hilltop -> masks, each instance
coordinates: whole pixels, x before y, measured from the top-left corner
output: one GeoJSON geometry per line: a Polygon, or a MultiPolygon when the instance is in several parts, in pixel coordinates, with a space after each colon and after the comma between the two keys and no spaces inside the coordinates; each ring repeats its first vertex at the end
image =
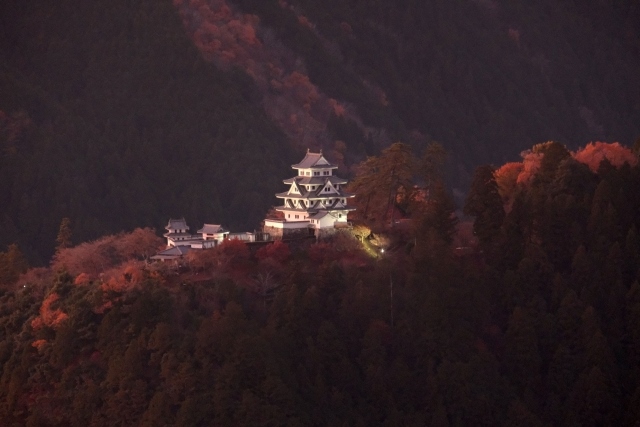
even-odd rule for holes
{"type": "Polygon", "coordinates": [[[619,141],[628,147],[640,136],[640,81],[636,75],[640,65],[637,3],[630,0],[583,3],[542,1],[531,5],[493,1],[452,2],[443,0],[378,2],[281,0],[101,1],[89,3],[71,0],[56,3],[7,0],[0,7],[0,47],[3,53],[0,85],[0,249],[17,242],[32,263],[43,264],[51,256],[61,218],[69,217],[77,243],[145,224],[160,228],[168,216],[184,215],[199,223],[214,218],[234,229],[253,229],[271,204],[288,167],[308,148],[322,148],[348,179],[356,164],[397,141],[407,142],[419,153],[429,142],[439,141],[450,154],[446,178],[460,206],[476,165],[516,160],[519,152],[539,142],[556,139],[574,150],[585,141],[619,141]]]}
{"type": "Polygon", "coordinates": [[[152,230],[138,230],[59,250],[49,269],[32,269],[12,286],[0,287],[0,418],[8,425],[231,425],[304,426],[345,425],[636,425],[640,406],[640,216],[640,169],[637,156],[621,146],[594,144],[572,153],[559,143],[536,144],[522,161],[476,170],[464,211],[473,216],[477,247],[465,253],[454,252],[452,236],[442,233],[443,214],[451,208],[438,197],[421,202],[407,229],[385,235],[396,242],[383,253],[370,254],[358,240],[345,236],[295,247],[279,240],[252,253],[244,243],[231,240],[214,249],[192,252],[177,269],[167,263],[147,264],[142,261],[160,243],[152,230]]]}

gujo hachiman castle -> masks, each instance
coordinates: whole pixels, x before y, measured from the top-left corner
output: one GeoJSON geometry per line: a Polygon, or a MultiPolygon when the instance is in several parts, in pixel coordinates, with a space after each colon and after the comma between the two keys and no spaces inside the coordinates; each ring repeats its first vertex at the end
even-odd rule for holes
{"type": "Polygon", "coordinates": [[[348,227],[348,213],[356,209],[347,205],[347,200],[355,195],[343,190],[348,181],[333,174],[338,166],[328,162],[321,152],[314,153],[308,151],[300,163],[291,166],[297,172],[297,176],[283,180],[284,184],[289,185],[289,190],[275,195],[283,204],[275,208],[285,216],[281,219],[268,219],[264,221],[263,231],[277,238],[297,234],[312,233],[319,237],[330,230],[343,227],[348,227]]]}
{"type": "Polygon", "coordinates": [[[237,239],[249,242],[273,240],[310,236],[318,238],[326,236],[342,228],[349,228],[348,213],[356,209],[348,206],[347,200],[356,196],[343,190],[348,180],[333,175],[338,166],[328,162],[322,152],[314,153],[307,150],[305,157],[297,164],[291,166],[298,174],[283,181],[289,187],[287,191],[275,195],[283,203],[275,209],[282,213],[282,217],[277,219],[268,218],[264,220],[262,232],[231,233],[220,225],[206,224],[194,235],[190,234],[190,229],[184,218],[169,220],[164,236],[167,240],[167,248],[152,258],[158,260],[169,260],[178,258],[192,250],[211,248],[227,239],[237,239]]]}

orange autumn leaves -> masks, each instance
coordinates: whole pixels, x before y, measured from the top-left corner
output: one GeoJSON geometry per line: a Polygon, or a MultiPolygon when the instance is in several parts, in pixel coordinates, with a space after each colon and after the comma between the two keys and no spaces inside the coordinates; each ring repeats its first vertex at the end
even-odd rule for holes
{"type": "MultiPolygon", "coordinates": [[[[53,292],[44,299],[39,311],[39,315],[31,321],[31,327],[36,331],[46,326],[55,330],[59,328],[63,322],[68,319],[68,315],[59,308],[54,309],[55,304],[59,297],[57,293],[53,292]]],[[[38,340],[31,345],[39,349],[43,342],[38,343],[38,341],[45,341],[43,340],[38,340]]]]}
{"type": "MultiPolygon", "coordinates": [[[[533,150],[528,150],[522,153],[522,161],[506,163],[495,171],[494,175],[501,195],[505,204],[505,209],[509,211],[516,193],[517,186],[528,186],[539,170],[544,156],[542,148],[548,143],[536,145],[533,150]]],[[[637,164],[638,158],[630,149],[623,146],[618,143],[592,142],[574,152],[570,152],[573,159],[588,166],[592,172],[597,173],[602,161],[607,159],[614,167],[619,168],[626,163],[633,167],[637,164]]]]}
{"type": "MultiPolygon", "coordinates": [[[[57,271],[63,270],[75,277],[73,284],[79,286],[87,286],[94,282],[98,282],[101,290],[106,293],[123,293],[143,283],[150,274],[145,267],[144,259],[156,253],[163,246],[163,242],[151,228],[139,228],[129,233],[120,233],[115,235],[105,236],[95,241],[83,243],[74,247],[66,248],[57,252],[51,264],[52,270],[57,271]]],[[[97,311],[104,311],[104,306],[97,309],[97,311]]]]}
{"type": "Polygon", "coordinates": [[[620,145],[619,143],[592,142],[583,148],[574,153],[573,157],[580,162],[587,165],[593,172],[597,172],[602,160],[607,159],[615,168],[620,168],[623,164],[627,163],[631,166],[635,166],[638,161],[638,157],[629,149],[620,145]]]}
{"type": "MultiPolygon", "coordinates": [[[[300,141],[307,146],[320,145],[329,142],[325,127],[331,114],[341,116],[349,113],[346,106],[336,100],[325,95],[310,80],[303,62],[279,41],[272,30],[261,27],[258,16],[237,11],[225,0],[173,0],[182,18],[184,26],[198,49],[206,60],[214,63],[222,68],[237,67],[245,71],[252,79],[264,97],[263,104],[266,112],[293,140],[300,141]]],[[[305,16],[298,16],[298,21],[302,27],[313,30],[314,26],[305,16]]],[[[281,7],[289,9],[287,2],[281,2],[281,7]]],[[[360,120],[352,116],[356,123],[360,120]]]]}
{"type": "Polygon", "coordinates": [[[145,258],[155,254],[164,244],[151,228],[139,228],[130,233],[123,233],[103,237],[95,241],[83,243],[74,247],[62,249],[55,256],[52,263],[53,270],[64,269],[74,276],[85,274],[79,280],[78,284],[97,278],[100,274],[120,266],[124,263],[133,259],[145,258]]]}
{"type": "MultiPolygon", "coordinates": [[[[51,271],[63,271],[75,277],[73,284],[82,287],[96,284],[104,296],[93,310],[100,313],[111,307],[114,300],[119,299],[119,295],[140,285],[151,275],[142,259],[154,254],[164,244],[151,228],[140,228],[128,233],[122,233],[103,237],[98,240],[59,250],[54,257],[51,264],[51,271]]],[[[39,314],[29,323],[33,330],[38,331],[48,328],[57,330],[70,318],[60,305],[60,295],[55,291],[48,294],[40,307],[39,314]]],[[[39,337],[31,345],[42,352],[46,346],[47,340],[39,337]]],[[[50,275],[46,275],[50,281],[50,275]]]]}

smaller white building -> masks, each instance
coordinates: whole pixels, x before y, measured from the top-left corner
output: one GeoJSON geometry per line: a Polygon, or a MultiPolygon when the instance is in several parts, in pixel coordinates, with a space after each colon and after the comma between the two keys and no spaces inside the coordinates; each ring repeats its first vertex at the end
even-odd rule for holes
{"type": "Polygon", "coordinates": [[[220,225],[214,224],[205,224],[201,229],[196,232],[200,234],[203,241],[209,241],[214,240],[220,243],[224,240],[228,238],[230,232],[224,228],[220,225]]]}
{"type": "Polygon", "coordinates": [[[201,249],[214,247],[227,238],[229,232],[220,225],[212,224],[205,224],[201,229],[196,232],[199,234],[193,235],[189,232],[189,228],[184,218],[178,219],[170,219],[166,227],[167,233],[163,234],[167,241],[167,248],[178,246],[187,246],[196,249],[201,249]]]}
{"type": "Polygon", "coordinates": [[[182,246],[191,246],[187,242],[194,237],[189,233],[189,229],[184,218],[179,219],[170,219],[167,226],[164,228],[168,231],[163,235],[167,240],[167,247],[182,246]]]}
{"type": "Polygon", "coordinates": [[[214,224],[204,224],[202,228],[198,230],[196,235],[192,235],[189,231],[190,229],[183,217],[179,219],[169,219],[168,225],[164,228],[168,231],[163,235],[167,240],[167,246],[165,250],[160,252],[150,259],[154,260],[166,261],[180,258],[193,249],[203,249],[212,248],[223,242],[229,236],[229,231],[220,225],[214,224]]]}

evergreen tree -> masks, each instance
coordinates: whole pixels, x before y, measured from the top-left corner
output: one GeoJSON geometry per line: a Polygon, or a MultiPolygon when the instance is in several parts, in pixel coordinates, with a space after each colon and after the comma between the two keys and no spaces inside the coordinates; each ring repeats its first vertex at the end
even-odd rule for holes
{"type": "Polygon", "coordinates": [[[498,241],[500,234],[500,229],[505,218],[505,214],[502,202],[494,175],[494,169],[487,165],[476,168],[470,189],[465,204],[464,209],[464,213],[474,217],[474,224],[473,228],[475,236],[478,238],[481,248],[488,252],[491,257],[494,245],[498,241]]]}
{"type": "Polygon", "coordinates": [[[56,240],[56,252],[59,252],[61,250],[72,246],[72,238],[71,223],[69,217],[64,217],[61,222],[59,229],[56,240]]]}
{"type": "Polygon", "coordinates": [[[22,273],[26,272],[29,266],[27,261],[22,253],[16,244],[10,244],[6,252],[0,252],[0,285],[9,285],[14,284],[22,273]]]}
{"type": "Polygon", "coordinates": [[[524,309],[516,306],[509,320],[509,325],[505,335],[505,347],[506,367],[509,373],[509,377],[516,386],[521,396],[526,391],[531,394],[539,385],[541,377],[541,367],[542,367],[539,347],[534,324],[534,318],[524,309]]]}

